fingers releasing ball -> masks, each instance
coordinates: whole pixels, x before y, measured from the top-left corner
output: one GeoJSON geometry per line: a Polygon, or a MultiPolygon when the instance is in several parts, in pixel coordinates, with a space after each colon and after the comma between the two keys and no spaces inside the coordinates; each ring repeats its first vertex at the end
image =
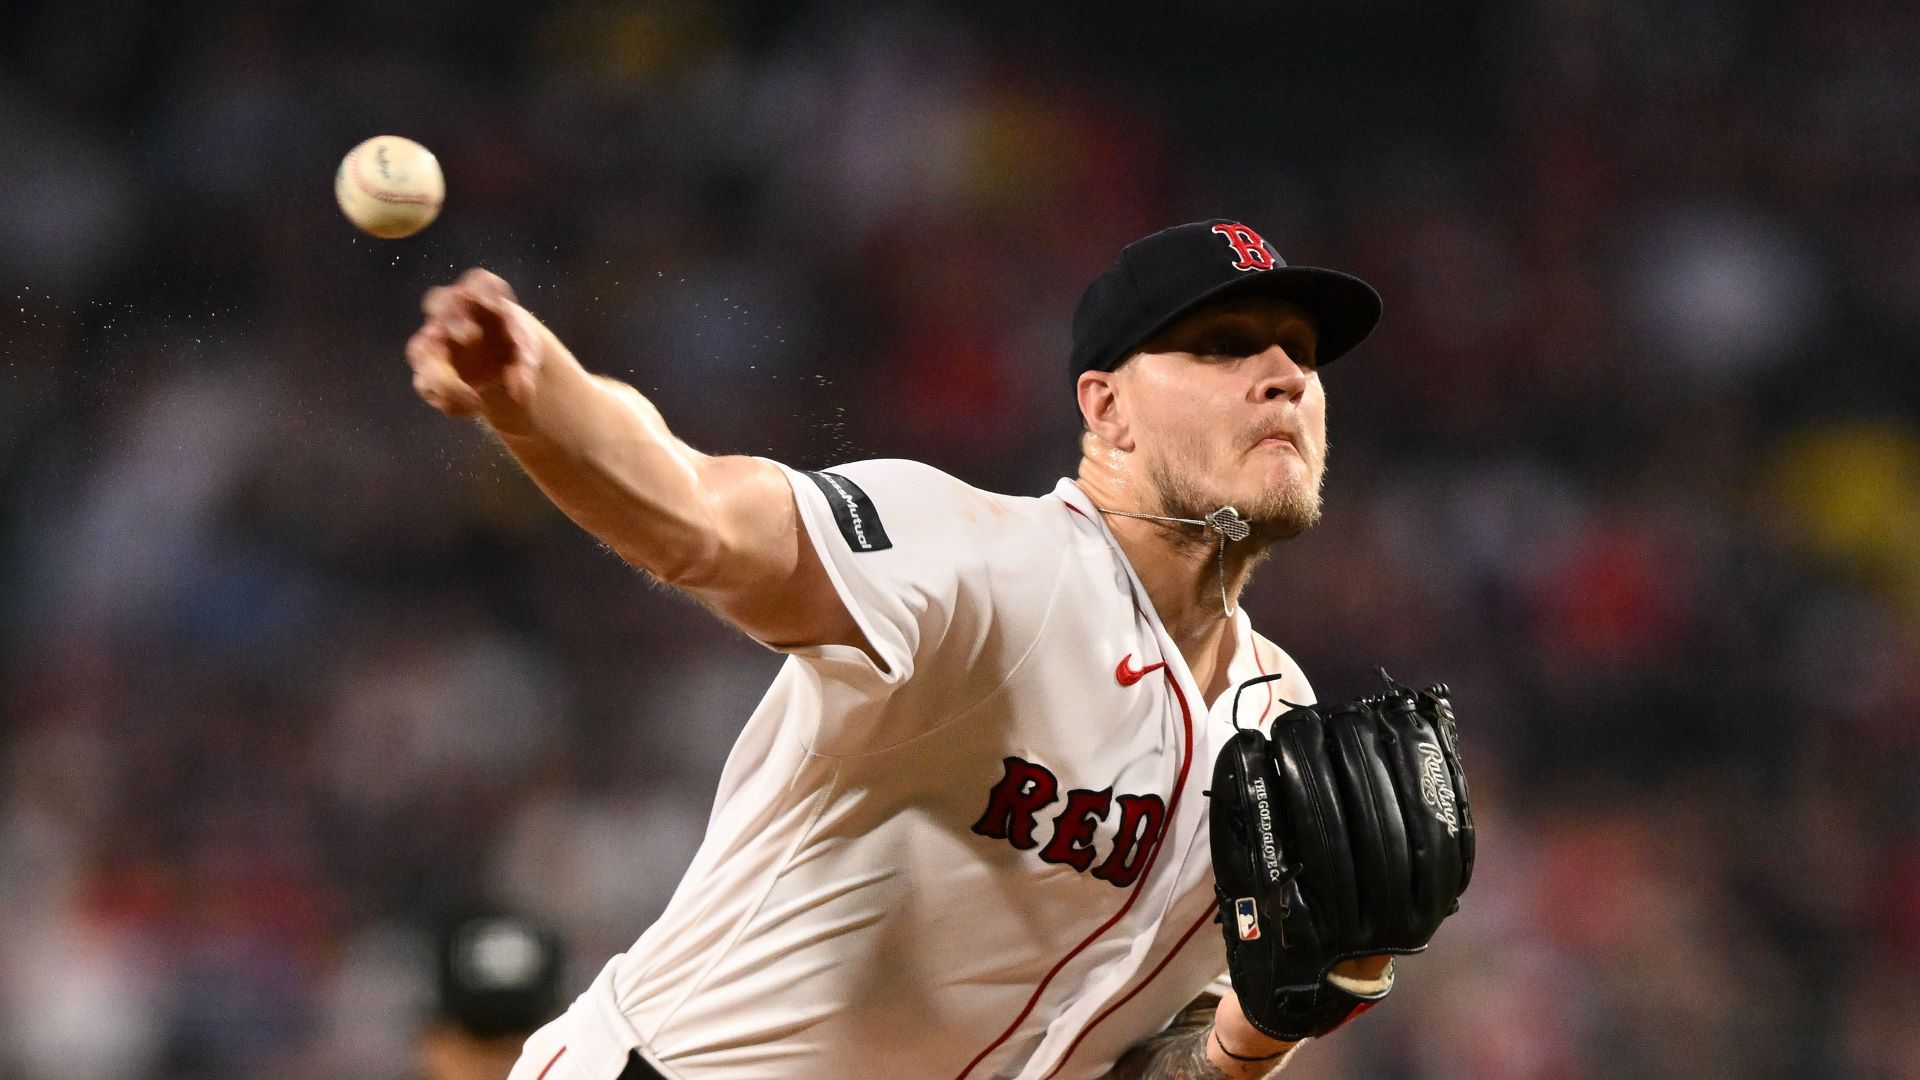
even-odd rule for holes
{"type": "Polygon", "coordinates": [[[345,216],[363,231],[378,238],[389,239],[409,236],[428,226],[437,216],[444,200],[444,179],[436,157],[422,145],[400,136],[382,135],[367,140],[345,155],[334,180],[336,199],[345,216]]]}

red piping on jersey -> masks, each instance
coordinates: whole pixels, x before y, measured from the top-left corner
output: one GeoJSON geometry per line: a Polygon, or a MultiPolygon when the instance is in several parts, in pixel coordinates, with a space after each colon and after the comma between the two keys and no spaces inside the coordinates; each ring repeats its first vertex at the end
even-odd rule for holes
{"type": "Polygon", "coordinates": [[[545,1080],[548,1074],[559,1059],[567,1050],[567,1046],[562,1046],[542,1069],[535,1080],[545,1080]]]}
{"type": "Polygon", "coordinates": [[[1069,1045],[1057,1064],[1042,1080],[1052,1080],[1065,1066],[1079,1045],[1090,1032],[1112,1014],[1124,1006],[1153,980],[1164,969],[1186,944],[1218,911],[1211,903],[1208,908],[1179,939],[1168,953],[1148,974],[1143,980],[1124,996],[1109,1006],[1088,1023],[1069,1045]]]}
{"type": "MultiPolygon", "coordinates": [[[[1175,695],[1182,713],[1184,746],[1175,783],[1169,798],[1160,836],[1156,839],[1139,876],[1133,884],[1124,903],[1113,915],[1055,963],[1038,984],[1024,1007],[1003,1032],[984,1048],[956,1075],[955,1080],[963,1080],[986,1058],[1005,1043],[1032,1012],[1041,996],[1052,981],[1069,962],[1102,936],[1126,915],[1140,895],[1142,887],[1148,879],[1172,827],[1191,763],[1193,743],[1193,728],[1190,708],[1169,667],[1162,667],[1161,672],[1175,695]]],[[[1091,521],[1083,511],[1063,501],[1067,509],[1091,521]]]]}

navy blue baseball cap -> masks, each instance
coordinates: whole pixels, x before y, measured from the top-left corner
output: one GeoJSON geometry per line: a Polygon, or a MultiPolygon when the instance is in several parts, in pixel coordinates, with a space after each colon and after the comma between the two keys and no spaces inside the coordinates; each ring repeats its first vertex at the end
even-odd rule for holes
{"type": "Polygon", "coordinates": [[[1171,227],[1135,241],[1083,293],[1073,317],[1071,363],[1074,377],[1088,370],[1111,371],[1172,322],[1212,301],[1251,294],[1270,295],[1297,303],[1314,321],[1318,335],[1317,365],[1324,366],[1352,349],[1371,333],[1380,318],[1383,303],[1375,289],[1357,277],[1332,270],[1287,265],[1271,245],[1249,226],[1226,219],[1213,219],[1171,227]]]}

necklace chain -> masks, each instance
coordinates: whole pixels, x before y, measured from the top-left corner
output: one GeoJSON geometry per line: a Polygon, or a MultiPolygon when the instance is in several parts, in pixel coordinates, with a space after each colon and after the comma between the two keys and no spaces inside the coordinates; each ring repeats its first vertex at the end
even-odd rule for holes
{"type": "Polygon", "coordinates": [[[1196,525],[1213,532],[1219,539],[1217,551],[1219,588],[1224,615],[1230,618],[1237,614],[1237,607],[1230,602],[1225,585],[1225,550],[1228,540],[1243,540],[1251,536],[1251,526],[1233,506],[1224,506],[1209,513],[1201,520],[1108,509],[1095,506],[1103,514],[1180,524],[1196,525]]]}

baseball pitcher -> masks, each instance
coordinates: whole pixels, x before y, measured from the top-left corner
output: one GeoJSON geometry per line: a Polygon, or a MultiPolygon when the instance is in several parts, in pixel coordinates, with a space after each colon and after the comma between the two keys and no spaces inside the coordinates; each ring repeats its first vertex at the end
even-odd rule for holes
{"type": "Polygon", "coordinates": [[[528,1040],[511,1080],[894,1078],[949,1080],[1262,1076],[1388,994],[1395,955],[1423,950],[1470,877],[1473,829],[1446,690],[1400,687],[1324,708],[1289,655],[1254,631],[1236,599],[1268,549],[1316,522],[1328,443],[1321,369],[1362,342],[1381,314],[1376,291],[1345,273],[1289,265],[1248,225],[1211,219],[1139,239],[1087,289],[1073,317],[1070,373],[1085,428],[1077,473],[1038,498],[985,493],[922,463],[886,459],[805,471],[760,458],[711,456],[687,446],[634,388],[590,373],[494,276],[478,269],[425,296],[425,322],[406,347],[418,394],[446,414],[481,417],[562,511],[637,566],[788,658],[740,735],[722,775],[704,842],[666,911],[564,1014],[528,1040]]]}

